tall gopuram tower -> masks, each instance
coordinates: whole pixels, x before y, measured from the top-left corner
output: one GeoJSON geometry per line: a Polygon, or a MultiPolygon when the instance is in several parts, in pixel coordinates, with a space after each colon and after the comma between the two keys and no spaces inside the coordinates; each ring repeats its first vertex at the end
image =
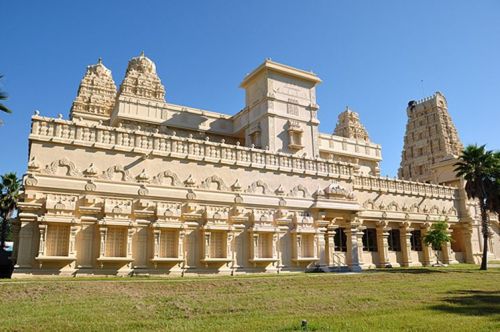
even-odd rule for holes
{"type": "Polygon", "coordinates": [[[415,181],[458,186],[459,182],[453,170],[456,159],[460,154],[463,147],[447,109],[447,104],[445,96],[437,91],[434,95],[417,101],[409,101],[407,109],[408,119],[399,173],[399,178],[415,181]]]}

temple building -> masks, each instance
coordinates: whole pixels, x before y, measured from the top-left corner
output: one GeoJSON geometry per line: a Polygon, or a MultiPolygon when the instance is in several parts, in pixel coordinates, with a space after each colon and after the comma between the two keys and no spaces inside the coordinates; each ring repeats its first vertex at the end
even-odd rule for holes
{"type": "MultiPolygon", "coordinates": [[[[450,162],[462,147],[447,111],[445,97],[439,93],[428,99],[410,103],[407,110],[409,118],[399,180],[380,176],[381,147],[371,140],[357,113],[348,108],[340,114],[334,134],[320,133],[315,87],[322,82],[316,74],[267,60],[246,76],[241,84],[246,93],[244,108],[232,116],[165,102],[166,91],[151,60],[142,54],[130,60],[122,84],[117,88],[111,72],[101,61],[87,68],[70,111],[69,119],[44,117],[35,112],[29,138],[29,164],[24,180],[25,189],[14,230],[15,277],[38,275],[179,275],[215,273],[232,274],[259,272],[280,273],[312,269],[357,271],[375,267],[402,266],[427,266],[435,262],[434,249],[424,245],[422,239],[433,222],[446,219],[454,241],[439,249],[443,263],[477,262],[481,255],[479,213],[475,203],[466,199],[462,181],[449,172],[450,162]]],[[[492,215],[491,257],[500,257],[500,242],[497,217],[492,215]]]]}

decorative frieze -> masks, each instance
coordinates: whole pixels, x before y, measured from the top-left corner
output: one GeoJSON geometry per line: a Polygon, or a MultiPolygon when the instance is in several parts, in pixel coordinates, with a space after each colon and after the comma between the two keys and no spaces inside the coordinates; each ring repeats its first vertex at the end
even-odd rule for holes
{"type": "Polygon", "coordinates": [[[85,122],[76,122],[56,119],[44,118],[36,115],[32,117],[33,124],[30,139],[44,141],[50,140],[75,146],[86,146],[91,143],[100,149],[119,149],[124,152],[149,153],[153,155],[192,160],[203,160],[208,163],[223,164],[235,164],[258,169],[275,168],[282,171],[303,174],[304,172],[323,177],[350,178],[353,174],[353,165],[341,162],[275,152],[221,143],[178,137],[170,135],[137,131],[130,131],[123,128],[89,124],[85,122]],[[72,134],[63,135],[64,131],[72,134]]]}

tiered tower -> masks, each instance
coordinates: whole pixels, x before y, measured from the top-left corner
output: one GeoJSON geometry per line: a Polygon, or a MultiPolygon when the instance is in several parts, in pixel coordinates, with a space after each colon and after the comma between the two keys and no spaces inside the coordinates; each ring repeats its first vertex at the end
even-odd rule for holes
{"type": "Polygon", "coordinates": [[[447,109],[447,104],[444,94],[437,92],[431,96],[418,101],[409,101],[407,109],[408,120],[404,140],[404,147],[402,153],[402,159],[399,171],[399,177],[403,179],[423,182],[436,183],[451,185],[456,185],[458,182],[453,170],[453,165],[460,154],[463,147],[447,109]]]}
{"type": "Polygon", "coordinates": [[[137,57],[132,58],[129,62],[124,79],[120,87],[120,96],[127,96],[148,99],[159,102],[164,102],[165,98],[165,90],[156,72],[156,67],[154,63],[142,53],[137,57]]]}
{"type": "Polygon", "coordinates": [[[110,70],[104,66],[100,57],[98,63],[87,67],[86,73],[81,81],[77,95],[72,105],[70,112],[70,119],[80,118],[92,121],[108,121],[114,107],[117,89],[110,70]]]}
{"type": "Polygon", "coordinates": [[[361,123],[359,118],[359,114],[346,107],[345,111],[339,114],[338,121],[334,133],[335,135],[343,137],[357,139],[355,140],[369,141],[369,137],[367,132],[365,128],[361,123]]]}

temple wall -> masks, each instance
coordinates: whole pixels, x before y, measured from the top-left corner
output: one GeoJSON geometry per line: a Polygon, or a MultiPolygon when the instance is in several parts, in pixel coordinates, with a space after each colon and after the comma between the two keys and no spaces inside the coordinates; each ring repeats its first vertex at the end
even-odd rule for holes
{"type": "MultiPolygon", "coordinates": [[[[434,220],[446,219],[457,236],[462,236],[463,225],[457,212],[459,194],[455,188],[362,175],[350,164],[273,153],[266,151],[159,134],[147,134],[102,126],[82,124],[34,116],[29,168],[25,179],[26,195],[21,204],[19,242],[16,272],[18,276],[40,274],[87,275],[100,274],[145,274],[232,273],[301,271],[318,266],[328,269],[343,266],[353,269],[386,266],[426,265],[432,262],[431,251],[414,251],[409,248],[409,233],[413,229],[425,231],[434,220]],[[408,236],[400,238],[405,251],[388,251],[388,232],[394,228],[408,236]],[[362,246],[366,229],[374,229],[378,249],[372,252],[362,246]],[[335,233],[342,230],[346,233],[346,250],[336,250],[335,233]],[[67,255],[55,256],[53,247],[67,255]],[[165,240],[167,235],[176,240],[165,240]]],[[[444,258],[451,262],[456,259],[467,260],[466,253],[455,253],[449,248],[444,258]]]]}

